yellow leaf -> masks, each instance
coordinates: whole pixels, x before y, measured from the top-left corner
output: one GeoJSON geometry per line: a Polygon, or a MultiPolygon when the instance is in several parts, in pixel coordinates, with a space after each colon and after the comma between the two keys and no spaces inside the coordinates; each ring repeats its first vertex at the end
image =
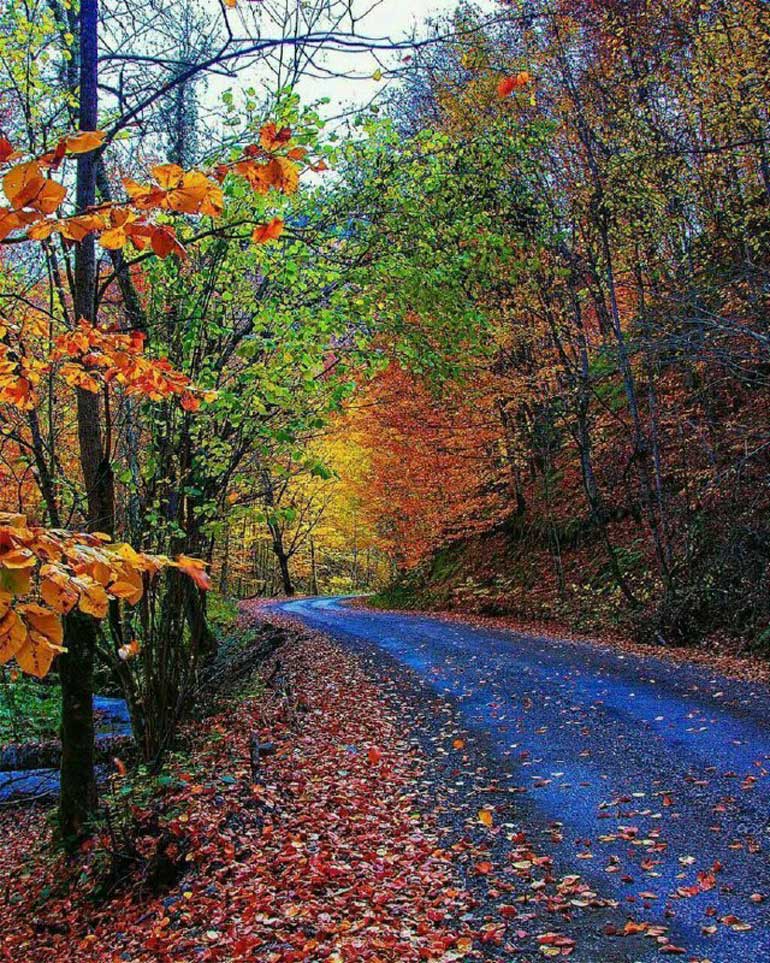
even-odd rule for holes
{"type": "Polygon", "coordinates": [[[30,590],[30,579],[33,567],[21,568],[12,568],[0,567],[0,592],[7,593],[14,595],[26,595],[30,590]]]}
{"type": "Polygon", "coordinates": [[[25,626],[15,611],[7,607],[0,620],[0,664],[4,664],[16,655],[16,653],[26,640],[27,631],[25,626]]]}
{"type": "Polygon", "coordinates": [[[63,650],[54,647],[41,640],[35,640],[29,635],[15,656],[16,661],[24,673],[40,678],[44,677],[49,671],[53,660],[58,653],[63,650]]]}
{"type": "Polygon", "coordinates": [[[63,629],[60,617],[55,611],[33,603],[18,607],[18,611],[33,632],[43,637],[50,644],[60,646],[63,640],[63,629]]]}
{"type": "Polygon", "coordinates": [[[68,136],[65,140],[65,144],[67,151],[71,154],[79,154],[89,152],[101,146],[106,135],[104,131],[82,131],[68,136]]]}
{"type": "Polygon", "coordinates": [[[492,827],[494,822],[492,813],[489,810],[483,809],[478,811],[478,819],[481,823],[487,827],[492,827]]]}
{"type": "Polygon", "coordinates": [[[67,574],[56,569],[52,566],[44,566],[41,570],[41,582],[40,586],[41,596],[48,606],[57,612],[64,614],[68,613],[77,603],[79,596],[79,592],[71,583],[67,574]]]}
{"type": "Polygon", "coordinates": [[[108,596],[103,586],[88,576],[81,576],[73,580],[80,590],[79,610],[100,619],[107,615],[109,604],[108,596]]]}

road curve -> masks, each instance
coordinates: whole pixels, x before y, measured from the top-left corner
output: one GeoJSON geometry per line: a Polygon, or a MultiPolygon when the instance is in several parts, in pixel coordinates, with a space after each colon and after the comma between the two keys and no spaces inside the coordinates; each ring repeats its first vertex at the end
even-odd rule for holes
{"type": "MultiPolygon", "coordinates": [[[[770,957],[770,690],[763,685],[728,680],[702,668],[624,654],[605,647],[549,639],[423,616],[371,611],[346,606],[340,597],[289,601],[278,606],[285,613],[346,644],[366,649],[384,662],[401,664],[426,687],[453,703],[468,731],[480,733],[492,750],[500,779],[522,790],[515,798],[522,819],[536,827],[560,821],[573,850],[559,855],[564,870],[580,873],[601,896],[617,900],[630,916],[664,924],[687,953],[679,958],[716,963],[758,963],[770,957]]],[[[651,940],[624,960],[661,959],[651,940]]]]}

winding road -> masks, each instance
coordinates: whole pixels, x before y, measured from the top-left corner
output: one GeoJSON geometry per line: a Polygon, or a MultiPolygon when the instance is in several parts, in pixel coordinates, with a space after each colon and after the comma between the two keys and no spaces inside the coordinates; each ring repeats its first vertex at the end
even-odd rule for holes
{"type": "MultiPolygon", "coordinates": [[[[468,733],[477,735],[488,748],[497,779],[514,794],[516,816],[529,831],[544,833],[558,821],[564,838],[553,857],[559,872],[579,873],[601,897],[618,901],[618,916],[666,926],[683,959],[719,963],[761,963],[770,959],[770,691],[762,685],[729,680],[702,668],[631,655],[598,645],[549,639],[431,617],[372,611],[347,606],[342,598],[293,600],[277,606],[286,614],[364,654],[375,670],[405,672],[417,687],[450,702],[468,733]]],[[[642,961],[662,959],[653,939],[600,956],[575,953],[573,959],[642,961]]]]}

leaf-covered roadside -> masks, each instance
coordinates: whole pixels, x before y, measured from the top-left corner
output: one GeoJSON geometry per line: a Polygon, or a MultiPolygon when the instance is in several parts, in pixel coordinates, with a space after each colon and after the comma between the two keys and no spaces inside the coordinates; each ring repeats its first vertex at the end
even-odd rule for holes
{"type": "Polygon", "coordinates": [[[190,758],[170,761],[159,802],[133,806],[133,815],[143,832],[137,841],[137,872],[106,901],[96,899],[110,838],[107,833],[96,839],[80,864],[48,861],[46,839],[30,854],[29,843],[40,824],[38,812],[3,814],[0,826],[5,843],[0,856],[0,875],[7,880],[0,947],[4,958],[29,961],[184,960],[399,960],[450,959],[467,954],[472,944],[470,923],[457,924],[472,902],[460,885],[449,854],[439,847],[434,814],[422,807],[419,789],[423,765],[401,722],[355,659],[321,638],[313,637],[280,652],[282,667],[272,688],[188,729],[190,758]],[[276,745],[276,755],[262,759],[260,780],[252,786],[248,743],[253,732],[276,745]],[[160,848],[170,872],[181,871],[169,888],[152,896],[149,887],[162,882],[147,867],[157,868],[160,848]],[[291,679],[288,695],[281,679],[291,679]]]}

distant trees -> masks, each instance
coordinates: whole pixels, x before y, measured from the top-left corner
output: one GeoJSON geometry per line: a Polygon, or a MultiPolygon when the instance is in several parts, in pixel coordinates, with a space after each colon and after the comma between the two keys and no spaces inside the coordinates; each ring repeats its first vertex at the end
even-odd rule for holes
{"type": "Polygon", "coordinates": [[[413,423],[403,432],[403,403],[373,409],[370,433],[376,488],[404,492],[380,518],[386,543],[400,542],[402,557],[422,556],[449,538],[515,518],[516,542],[538,567],[547,555],[554,610],[585,611],[609,590],[615,611],[625,610],[644,634],[674,642],[722,628],[760,638],[770,615],[760,584],[770,565],[770,530],[765,523],[768,467],[768,155],[768,11],[759,3],[726,1],[699,8],[684,0],[670,4],[542,3],[511,8],[497,28],[484,30],[468,7],[458,14],[457,40],[420,56],[407,87],[409,121],[394,101],[395,122],[407,136],[404,144],[380,145],[377,163],[396,212],[377,224],[392,245],[395,283],[381,282],[401,304],[419,363],[393,348],[394,363],[433,394],[442,427],[413,423]],[[425,504],[407,497],[421,482],[432,453],[438,465],[453,448],[462,396],[466,398],[464,442],[454,454],[471,453],[470,429],[482,410],[497,422],[491,439],[483,432],[465,472],[458,472],[446,514],[425,544],[425,504]],[[429,275],[439,267],[450,277],[458,269],[464,277],[448,316],[483,316],[448,342],[444,304],[430,304],[403,282],[411,270],[429,275]],[[518,87],[505,82],[524,73],[531,81],[518,87]],[[425,345],[438,360],[426,366],[425,345]]]}

